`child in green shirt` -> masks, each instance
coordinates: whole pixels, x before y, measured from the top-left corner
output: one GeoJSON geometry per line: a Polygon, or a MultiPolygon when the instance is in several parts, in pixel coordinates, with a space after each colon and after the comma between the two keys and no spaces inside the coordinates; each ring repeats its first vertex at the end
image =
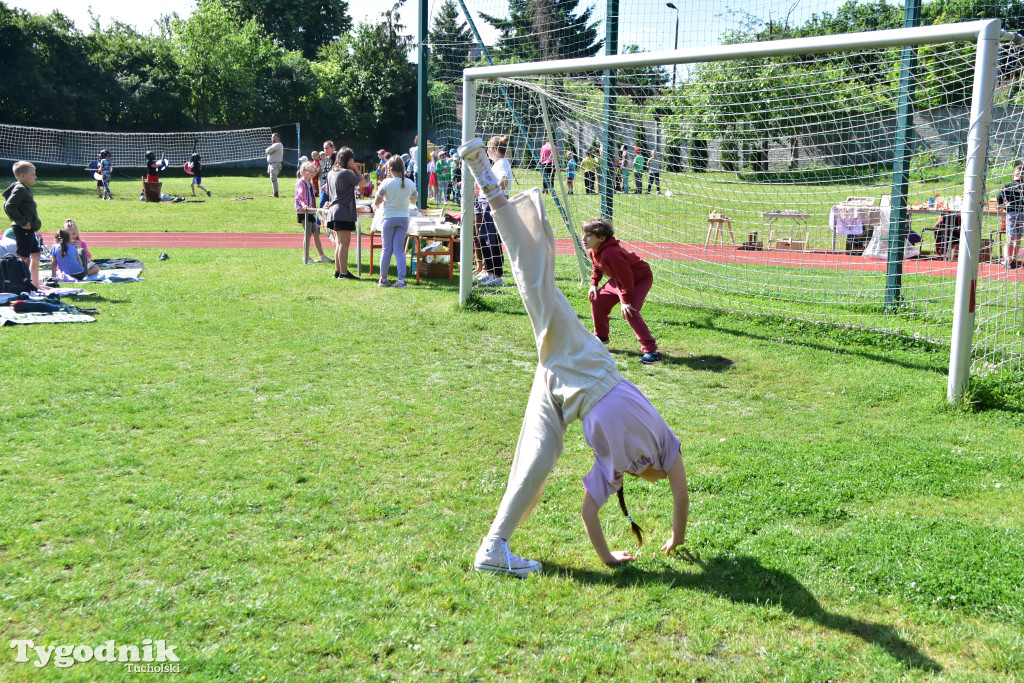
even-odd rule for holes
{"type": "Polygon", "coordinates": [[[633,167],[635,187],[636,194],[641,194],[643,190],[643,172],[645,163],[645,159],[642,155],[640,146],[634,149],[635,156],[633,162],[633,167]]]}

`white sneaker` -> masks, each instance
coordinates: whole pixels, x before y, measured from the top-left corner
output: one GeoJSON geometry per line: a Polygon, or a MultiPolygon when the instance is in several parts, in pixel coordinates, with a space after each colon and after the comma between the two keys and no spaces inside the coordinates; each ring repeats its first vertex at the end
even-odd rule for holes
{"type": "Polygon", "coordinates": [[[474,277],[474,282],[479,283],[484,281],[491,277],[491,275],[485,271],[478,273],[474,277]]]}
{"type": "Polygon", "coordinates": [[[323,255],[319,258],[318,262],[321,263],[334,263],[334,259],[329,257],[325,255],[323,255]]]}
{"type": "Polygon", "coordinates": [[[467,163],[485,198],[492,199],[502,194],[499,183],[492,169],[486,153],[486,144],[478,138],[474,139],[460,146],[459,150],[460,158],[467,163]]]}
{"type": "Polygon", "coordinates": [[[482,543],[476,554],[474,566],[477,571],[507,574],[521,579],[531,573],[542,570],[542,563],[515,556],[510,552],[508,541],[497,537],[486,537],[482,543]]]}
{"type": "Polygon", "coordinates": [[[496,278],[492,275],[488,274],[486,277],[480,280],[475,283],[479,286],[493,286],[497,285],[501,283],[500,279],[496,278]]]}

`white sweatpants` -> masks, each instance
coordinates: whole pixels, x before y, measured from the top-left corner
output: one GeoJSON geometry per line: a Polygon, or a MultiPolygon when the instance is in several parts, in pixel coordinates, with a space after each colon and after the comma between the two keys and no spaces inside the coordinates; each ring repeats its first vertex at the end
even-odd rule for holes
{"type": "Polygon", "coordinates": [[[622,379],[614,361],[602,343],[583,325],[575,311],[555,284],[554,273],[555,239],[544,211],[540,189],[534,188],[512,198],[507,205],[491,212],[507,251],[515,279],[535,333],[538,352],[538,363],[506,490],[488,535],[509,539],[517,526],[529,516],[541,495],[548,475],[561,455],[565,431],[572,421],[580,419],[622,379]]]}

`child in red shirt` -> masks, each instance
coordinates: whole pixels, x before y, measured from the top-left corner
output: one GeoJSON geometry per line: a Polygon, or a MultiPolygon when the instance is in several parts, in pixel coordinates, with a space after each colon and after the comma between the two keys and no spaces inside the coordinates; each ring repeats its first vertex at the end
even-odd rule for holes
{"type": "Polygon", "coordinates": [[[638,361],[643,364],[652,364],[662,360],[662,354],[657,351],[657,344],[640,313],[643,303],[653,284],[653,273],[648,263],[635,253],[626,250],[614,236],[614,230],[610,222],[604,219],[591,219],[583,224],[583,245],[588,251],[593,267],[589,292],[595,335],[606,345],[609,340],[609,314],[617,303],[621,303],[622,316],[631,327],[640,343],[643,354],[638,361]],[[597,288],[604,274],[610,278],[601,289],[597,288]]]}

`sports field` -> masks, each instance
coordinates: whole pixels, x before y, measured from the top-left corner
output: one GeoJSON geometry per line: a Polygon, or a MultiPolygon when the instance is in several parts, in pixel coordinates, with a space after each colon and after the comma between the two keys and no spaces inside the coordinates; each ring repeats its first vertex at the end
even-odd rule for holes
{"type": "MultiPolygon", "coordinates": [[[[771,320],[748,319],[650,302],[643,311],[667,358],[660,366],[640,367],[638,345],[621,319],[613,322],[611,349],[622,373],[646,393],[681,439],[691,488],[690,556],[662,557],[657,550],[671,529],[669,485],[627,481],[630,509],[648,539],[636,563],[612,570],[600,564],[583,532],[579,509],[591,456],[576,423],[540,505],[512,539],[513,552],[545,563],[544,573],[521,581],[474,573],[471,559],[503,492],[537,355],[529,322],[512,288],[472,299],[469,310],[457,308],[457,288],[439,280],[403,291],[330,278],[331,265],[301,265],[299,250],[92,248],[96,257],[133,256],[146,262],[145,282],[96,286],[97,323],[0,328],[4,416],[0,476],[0,680],[139,680],[121,664],[90,661],[64,669],[16,662],[9,641],[31,638],[38,645],[140,644],[147,637],[176,647],[181,673],[191,680],[695,680],[718,681],[1016,680],[1024,676],[1024,395],[1018,383],[978,383],[967,405],[952,409],[944,402],[949,351],[909,339],[771,320]]],[[[137,202],[137,182],[114,183],[115,202],[101,202],[88,182],[41,179],[35,188],[48,245],[63,218],[75,218],[88,242],[90,231],[295,232],[289,182],[282,182],[283,200],[267,199],[267,179],[211,176],[203,180],[215,195],[202,204],[153,205],[137,202]]],[[[611,504],[601,514],[612,547],[636,551],[628,524],[611,504]]],[[[585,323],[590,313],[582,291],[566,291],[585,323]]]]}

